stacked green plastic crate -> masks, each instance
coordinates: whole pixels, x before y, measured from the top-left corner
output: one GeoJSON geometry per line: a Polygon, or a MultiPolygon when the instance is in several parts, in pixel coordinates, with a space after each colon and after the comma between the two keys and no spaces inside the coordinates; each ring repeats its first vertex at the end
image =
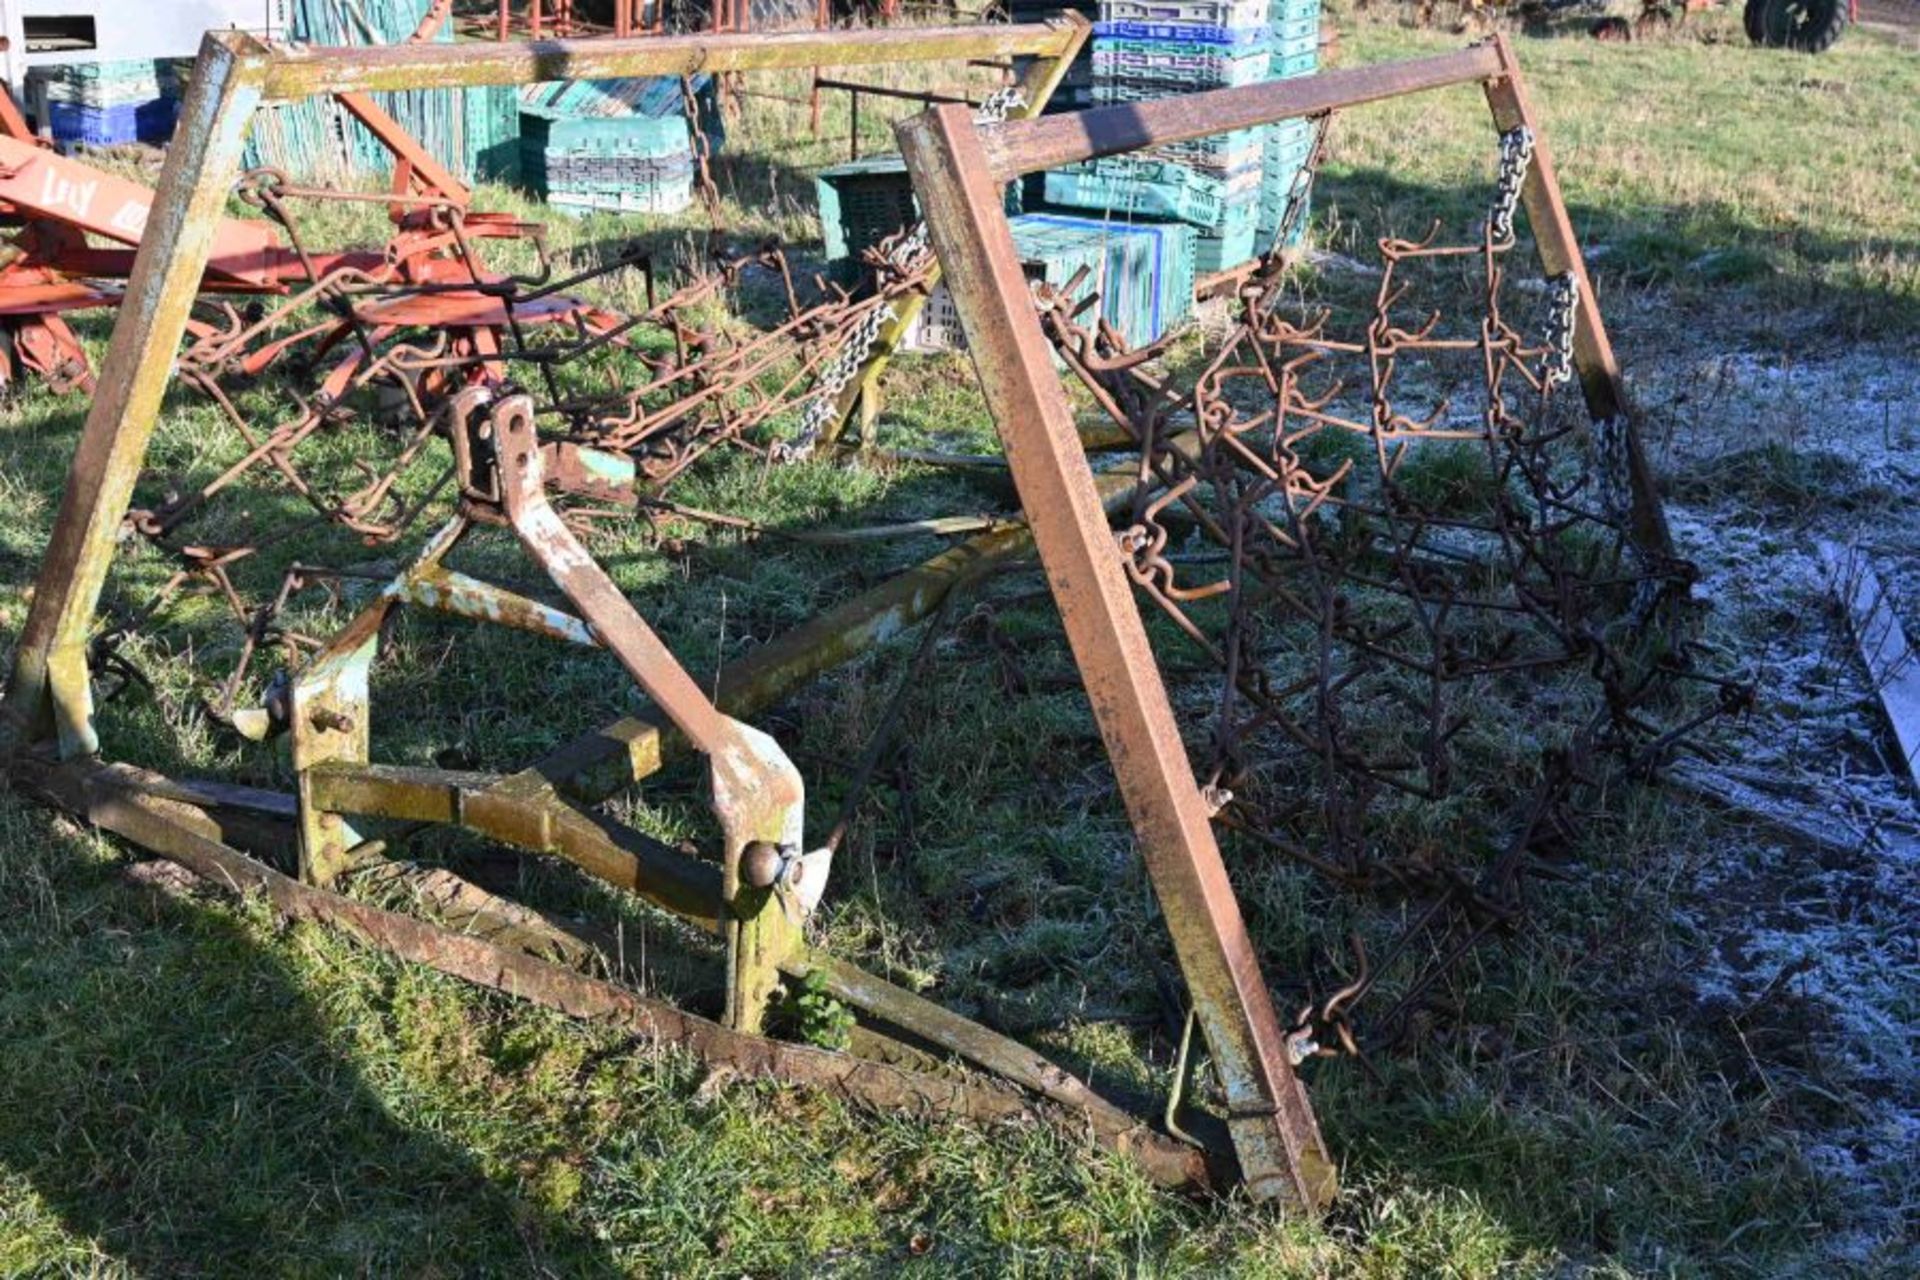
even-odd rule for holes
{"type": "MultiPolygon", "coordinates": [[[[1072,286],[1070,296],[1077,299],[1098,293],[1100,316],[1124,335],[1131,345],[1144,345],[1190,313],[1194,286],[1193,227],[1177,222],[1125,223],[1053,213],[1028,213],[1009,218],[1013,241],[1028,280],[1062,289],[1072,286]]],[[[965,347],[956,312],[944,285],[937,286],[902,344],[909,350],[947,350],[965,347]]]]}
{"type": "MultiPolygon", "coordinates": [[[[1177,222],[1130,222],[1104,214],[1094,217],[1052,211],[1021,214],[1018,184],[1008,187],[1006,206],[1018,250],[1031,278],[1063,287],[1083,267],[1087,269],[1077,296],[1098,290],[1102,315],[1136,345],[1153,340],[1190,314],[1195,275],[1193,228],[1177,222]]],[[[898,155],[883,155],[834,166],[817,174],[816,184],[825,256],[843,282],[862,278],[856,265],[863,251],[912,226],[921,217],[904,163],[898,155]]],[[[904,345],[910,350],[944,350],[961,346],[957,317],[944,287],[937,286],[904,345]]]]}
{"type": "MultiPolygon", "coordinates": [[[[385,183],[393,168],[393,157],[386,147],[333,97],[324,95],[264,105],[257,114],[247,140],[243,166],[278,168],[304,181],[351,187],[385,183]]],[[[518,123],[511,86],[472,87],[467,90],[424,87],[375,93],[373,97],[429,153],[460,177],[511,173],[518,123]]],[[[337,47],[396,45],[408,39],[428,12],[430,0],[277,0],[265,8],[280,10],[289,44],[337,47]]],[[[444,44],[454,41],[453,23],[444,23],[433,39],[444,44]]],[[[146,11],[194,6],[146,4],[146,11]]]]}
{"type": "MultiPolygon", "coordinates": [[[[1279,232],[1296,180],[1312,154],[1314,123],[1303,118],[1271,125],[1266,139],[1259,222],[1261,249],[1269,247],[1279,232]]],[[[1322,0],[1270,0],[1272,43],[1270,59],[1270,78],[1281,79],[1313,74],[1317,70],[1322,0]]],[[[1305,209],[1289,230],[1289,244],[1298,243],[1305,233],[1305,209]]]]}
{"type": "MultiPolygon", "coordinates": [[[[597,211],[669,214],[683,211],[693,203],[696,162],[692,135],[678,78],[555,82],[529,86],[521,94],[520,168],[523,181],[552,207],[578,216],[597,211]]],[[[705,85],[696,82],[697,113],[710,150],[718,151],[720,137],[718,112],[705,85]]]]}
{"type": "MultiPolygon", "coordinates": [[[[1265,130],[1248,129],[1114,157],[1103,157],[1047,174],[1044,195],[1049,204],[1110,211],[1116,217],[1177,219],[1196,227],[1196,270],[1205,275],[1253,257],[1260,211],[1265,153],[1265,130]]],[[[1271,31],[1268,0],[1102,0],[1093,38],[1093,95],[1096,105],[1122,104],[1260,82],[1269,76],[1271,31]]]]}

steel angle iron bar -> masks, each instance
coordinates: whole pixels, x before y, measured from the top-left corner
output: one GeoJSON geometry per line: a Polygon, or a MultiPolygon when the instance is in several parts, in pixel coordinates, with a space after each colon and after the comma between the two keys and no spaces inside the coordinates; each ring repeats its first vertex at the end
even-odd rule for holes
{"type": "MultiPolygon", "coordinates": [[[[1076,436],[1073,413],[996,193],[1004,181],[1056,166],[1456,85],[1482,85],[1501,132],[1523,126],[1540,138],[1511,50],[1498,37],[1454,54],[1163,100],[980,126],[964,108],[938,107],[896,126],[928,227],[1122,793],[1226,1096],[1230,1130],[1244,1177],[1254,1194],[1317,1210],[1335,1193],[1334,1168],[1300,1084],[1209,824],[1215,810],[1193,773],[1117,547],[1094,495],[1092,474],[1076,436]]],[[[1574,273],[1578,302],[1572,354],[1592,418],[1612,424],[1623,418],[1620,380],[1550,165],[1533,167],[1523,193],[1543,267],[1550,276],[1574,273]]],[[[1635,544],[1648,558],[1671,559],[1670,543],[1644,459],[1630,466],[1635,544]]]]}
{"type": "MultiPolygon", "coordinates": [[[[779,888],[778,869],[749,862],[755,844],[784,862],[799,831],[800,790],[777,746],[722,714],[693,684],[547,505],[545,465],[524,399],[466,398],[453,431],[464,507],[405,572],[299,671],[290,696],[298,800],[144,777],[98,762],[87,645],[113,545],[122,526],[255,107],[264,99],[398,87],[1028,54],[1056,64],[1085,38],[1085,24],[1067,21],[1036,26],[547,44],[486,49],[431,47],[284,53],[229,33],[209,35],[165,166],[71,474],[3,708],[10,778],[84,818],[231,885],[262,891],[287,915],[326,920],[404,957],[588,1016],[602,1016],[759,1073],[838,1089],[871,1105],[941,1106],[984,1119],[1024,1113],[1027,1100],[1001,1091],[961,1087],[752,1036],[778,973],[826,972],[845,998],[1085,1117],[1100,1142],[1137,1158],[1155,1179],[1175,1184],[1207,1179],[1209,1155],[1158,1133],[1019,1046],[838,963],[802,951],[785,909],[764,893],[751,912],[740,909],[744,889],[779,888]],[[566,803],[539,769],[506,778],[375,766],[369,759],[369,674],[386,614],[402,601],[612,650],[714,767],[716,803],[729,839],[722,869],[690,859],[566,803]],[[554,853],[729,938],[729,1023],[722,1028],[552,966],[533,968],[506,949],[370,908],[322,887],[376,848],[350,825],[363,816],[460,825],[533,851],[554,853]],[[439,561],[478,516],[510,526],[580,612],[578,618],[447,571],[439,561]],[[297,833],[304,884],[281,875],[224,842],[229,828],[275,848],[297,833]]],[[[831,617],[740,679],[744,703],[836,664],[931,608],[929,601],[1026,544],[1016,531],[989,534],[975,551],[831,617]]]]}

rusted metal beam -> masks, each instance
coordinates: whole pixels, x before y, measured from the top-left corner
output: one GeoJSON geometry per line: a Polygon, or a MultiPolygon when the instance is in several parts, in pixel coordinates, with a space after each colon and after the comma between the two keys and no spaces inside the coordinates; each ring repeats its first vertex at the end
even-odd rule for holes
{"type": "MultiPolygon", "coordinates": [[[[1075,428],[1074,415],[1034,308],[979,130],[964,108],[942,107],[901,122],[897,132],[1060,614],[1227,1098],[1230,1130],[1250,1193],[1317,1211],[1333,1194],[1336,1178],[1303,1089],[1293,1073],[1283,1033],[1230,883],[1126,574],[1075,428]]],[[[1235,127],[1217,118],[1202,133],[1235,127]]]]}
{"type": "Polygon", "coordinates": [[[463,207],[471,197],[468,188],[446,168],[374,99],[362,92],[342,92],[335,95],[336,100],[379,140],[416,184],[463,207]]]}
{"type": "Polygon", "coordinates": [[[260,99],[270,55],[254,41],[236,45],[210,33],[202,47],[139,245],[133,269],[39,574],[38,585],[17,645],[13,676],[0,712],[1,730],[12,743],[55,736],[63,756],[88,755],[97,749],[86,649],[98,600],[196,294],[220,229],[229,187],[237,172],[246,130],[260,99]]]}
{"type": "MultiPolygon", "coordinates": [[[[809,681],[930,617],[952,592],[968,589],[1001,566],[1032,552],[1033,541],[1025,525],[974,536],[785,633],[722,668],[716,682],[716,704],[731,715],[748,716],[765,709],[809,681]]],[[[655,720],[628,716],[559,747],[528,772],[578,800],[598,801],[658,771],[686,743],[655,720]]],[[[1124,508],[1139,487],[1135,472],[1103,471],[1094,480],[1103,507],[1110,513],[1124,508]]],[[[1184,448],[1195,439],[1188,433],[1172,442],[1184,448]]]]}
{"type": "Polygon", "coordinates": [[[1570,273],[1577,285],[1573,356],[1590,416],[1596,421],[1616,421],[1623,436],[1631,500],[1629,520],[1634,543],[1643,551],[1665,561],[1674,557],[1674,546],[1650,461],[1628,413],[1624,387],[1597,298],[1566,207],[1545,133],[1531,105],[1519,65],[1505,37],[1496,35],[1489,46],[1498,61],[1484,91],[1496,126],[1502,133],[1524,126],[1533,136],[1532,162],[1520,192],[1543,272],[1550,278],[1570,273]]]}
{"type": "MultiPolygon", "coordinates": [[[[643,76],[671,76],[778,69],[949,61],[994,56],[1054,56],[1078,37],[1072,24],[1054,20],[1045,23],[759,33],[707,34],[498,43],[407,44],[351,49],[305,47],[272,53],[266,86],[269,99],[295,99],[326,91],[363,92],[643,76]]],[[[264,47],[244,36],[227,37],[237,49],[243,42],[264,53],[264,47]]]]}
{"type": "Polygon", "coordinates": [[[1154,1181],[1171,1187],[1206,1183],[1209,1173],[1202,1152],[1158,1133],[1132,1115],[1045,1109],[1016,1091],[959,1079],[929,1076],[842,1054],[735,1031],[659,1000],[484,938],[454,932],[298,882],[224,844],[198,811],[119,784],[102,765],[78,761],[51,767],[29,761],[14,775],[41,795],[96,826],[178,862],[214,885],[234,893],[259,893],[286,919],[325,924],[387,954],[581,1018],[609,1023],[646,1042],[681,1047],[744,1078],[784,1081],[820,1090],[882,1115],[948,1116],[988,1123],[1052,1114],[1085,1121],[1096,1143],[1136,1161],[1154,1181]]]}
{"type": "Polygon", "coordinates": [[[998,182],[1087,159],[1189,140],[1428,90],[1483,81],[1504,71],[1499,50],[1489,43],[1457,52],[1366,67],[1336,70],[1317,75],[1005,123],[982,134],[989,176],[998,182]]]}
{"type": "Polygon", "coordinates": [[[518,774],[510,777],[408,766],[341,763],[319,764],[304,775],[312,803],[327,812],[461,827],[514,848],[562,857],[605,882],[643,898],[710,931],[718,931],[722,904],[720,868],[653,840],[622,825],[572,807],[545,785],[529,786],[518,774]]]}

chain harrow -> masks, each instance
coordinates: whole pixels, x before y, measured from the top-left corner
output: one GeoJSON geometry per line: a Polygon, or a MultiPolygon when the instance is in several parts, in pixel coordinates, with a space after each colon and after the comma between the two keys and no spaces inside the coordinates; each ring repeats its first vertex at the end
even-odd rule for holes
{"type": "Polygon", "coordinates": [[[1549,281],[1543,338],[1533,341],[1511,325],[1502,306],[1514,211],[1532,140],[1522,130],[1503,138],[1500,193],[1479,243],[1381,239],[1381,278],[1370,307],[1341,327],[1332,308],[1308,312],[1281,280],[1277,255],[1241,290],[1237,325],[1189,383],[1163,370],[1167,340],[1134,349],[1084,302],[1054,291],[1043,298],[1042,323],[1062,363],[1139,448],[1143,491],[1115,545],[1140,595],[1212,672],[1181,704],[1211,707],[1200,751],[1204,792],[1224,828],[1313,872],[1332,892],[1323,909],[1349,914],[1357,901],[1386,900],[1406,923],[1369,954],[1361,937],[1322,967],[1348,976],[1302,1009],[1290,1038],[1302,1054],[1350,1053],[1406,1035],[1449,973],[1484,939],[1514,935],[1525,919],[1529,882],[1554,874],[1606,767],[1649,769],[1705,721],[1746,707],[1751,690],[1700,668],[1676,611],[1652,606],[1686,596],[1688,565],[1640,565],[1627,536],[1622,423],[1593,424],[1555,393],[1570,382],[1578,285],[1571,273],[1549,281]],[[1527,725],[1540,754],[1532,779],[1491,786],[1463,763],[1482,752],[1495,706],[1527,725]],[[1355,1005],[1386,982],[1396,995],[1362,1038],[1353,1021],[1355,1005]]]}
{"type": "MultiPolygon", "coordinates": [[[[329,600],[354,576],[353,554],[343,549],[338,568],[288,558],[329,527],[363,550],[395,543],[453,499],[453,471],[433,442],[449,435],[448,405],[464,387],[533,389],[544,432],[629,458],[641,489],[657,493],[715,447],[768,451],[755,436],[839,370],[856,367],[887,320],[888,296],[862,298],[823,280],[800,284],[775,244],[717,257],[661,299],[649,257],[632,250],[568,273],[550,254],[540,225],[465,209],[446,200],[413,200],[398,216],[389,242],[379,251],[320,254],[311,248],[309,208],[358,197],[298,186],[265,169],[245,176],[237,196],[279,225],[307,272],[280,297],[243,307],[214,298],[200,303],[178,364],[181,380],[215,405],[228,431],[214,447],[186,452],[148,485],[127,523],[151,554],[121,584],[113,622],[94,645],[103,669],[134,671],[134,637],[180,606],[209,599],[239,627],[241,642],[211,648],[232,658],[206,702],[215,719],[231,724],[260,654],[276,650],[293,670],[322,640],[284,619],[316,591],[329,600]],[[771,294],[778,311],[771,321],[749,326],[719,315],[771,294]],[[581,299],[580,291],[644,295],[644,308],[627,313],[581,299]]],[[[568,517],[582,523],[608,513],[576,498],[568,517]]],[[[874,263],[893,292],[921,285],[874,263]]],[[[914,252],[923,278],[931,255],[914,252]]]]}
{"type": "MultiPolygon", "coordinates": [[[[1307,868],[1333,892],[1323,910],[1381,898],[1397,904],[1405,926],[1325,965],[1347,977],[1308,999],[1289,1038],[1301,1054],[1346,1053],[1405,1034],[1448,974],[1481,942],[1522,928],[1530,882],[1553,873],[1603,765],[1647,768],[1707,720],[1743,707],[1748,690],[1701,669],[1668,601],[1685,596],[1687,566],[1640,564],[1625,539],[1624,423],[1585,424],[1559,394],[1571,381],[1579,292],[1572,272],[1549,281],[1538,341],[1508,323],[1502,290],[1533,139],[1525,129],[1502,136],[1498,189],[1478,243],[1381,239],[1379,288],[1356,315],[1305,311],[1281,279],[1280,247],[1301,215],[1330,123],[1325,116],[1272,256],[1242,287],[1231,332],[1192,378],[1175,379],[1164,360],[1172,338],[1134,349],[1085,300],[1040,286],[1034,304],[1062,363],[1133,442],[1142,486],[1114,543],[1141,597],[1205,663],[1200,773],[1216,820],[1251,844],[1307,868]],[[1539,764],[1489,791],[1466,767],[1491,708],[1529,701],[1539,764]],[[1384,986],[1393,1005],[1361,1029],[1354,1011],[1384,986]]],[[[390,573],[364,560],[458,497],[440,441],[464,391],[529,390],[544,439],[589,445],[630,460],[638,487],[655,493],[720,446],[786,459],[811,450],[908,295],[929,289],[936,267],[921,224],[866,253],[878,287],[862,296],[822,281],[803,289],[776,245],[718,258],[660,299],[646,258],[628,253],[565,275],[533,225],[429,201],[407,211],[384,252],[323,263],[309,252],[300,206],[327,197],[261,172],[242,187],[313,267],[305,283],[258,311],[210,301],[200,309],[179,369],[231,427],[230,449],[156,451],[111,625],[95,643],[95,668],[140,686],[138,638],[166,609],[203,602],[238,626],[238,641],[200,645],[214,718],[244,728],[240,708],[284,698],[286,675],[320,647],[334,603],[390,573]],[[331,566],[285,552],[317,527],[343,534],[347,548],[331,566]],[[774,316],[749,326],[712,317],[753,288],[777,299],[774,316]],[[637,276],[647,305],[623,313],[578,300],[581,288],[633,288],[637,276]],[[287,412],[268,375],[306,366],[318,387],[287,412]],[[799,431],[786,446],[757,441],[803,402],[799,431]],[[489,246],[517,246],[519,272],[489,261],[489,246]],[[260,677],[259,655],[278,654],[280,671],[260,677]]],[[[1018,91],[1001,91],[980,109],[989,122],[1021,106],[1018,91]]],[[[611,513],[575,495],[564,511],[577,524],[611,513]]]]}

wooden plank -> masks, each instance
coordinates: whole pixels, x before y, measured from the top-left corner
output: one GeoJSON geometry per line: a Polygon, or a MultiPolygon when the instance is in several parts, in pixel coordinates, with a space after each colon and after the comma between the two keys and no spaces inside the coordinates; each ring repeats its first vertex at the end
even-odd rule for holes
{"type": "Polygon", "coordinates": [[[1920,787],[1920,772],[1915,772],[1920,758],[1920,669],[1898,619],[1889,604],[1884,587],[1867,556],[1861,550],[1822,540],[1817,548],[1829,575],[1830,589],[1846,611],[1859,650],[1873,686],[1890,721],[1909,781],[1920,787]]]}
{"type": "Polygon", "coordinates": [[[1693,760],[1677,761],[1665,775],[1673,785],[1708,800],[1737,815],[1765,825],[1805,846],[1836,853],[1858,853],[1870,843],[1869,836],[1839,817],[1770,792],[1693,760]]]}

